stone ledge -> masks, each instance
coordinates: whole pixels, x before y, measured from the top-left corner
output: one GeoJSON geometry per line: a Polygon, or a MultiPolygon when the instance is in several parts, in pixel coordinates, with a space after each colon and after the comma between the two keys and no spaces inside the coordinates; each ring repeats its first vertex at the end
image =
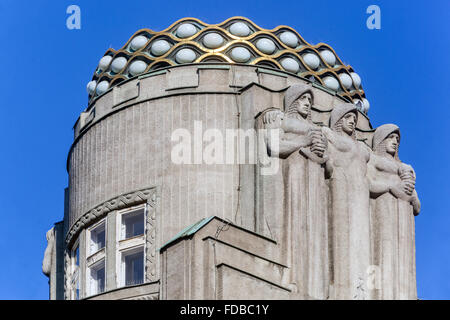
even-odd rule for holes
{"type": "Polygon", "coordinates": [[[118,288],[85,298],[85,300],[159,300],[159,289],[160,285],[158,281],[150,283],[146,283],[139,285],[118,288]]]}

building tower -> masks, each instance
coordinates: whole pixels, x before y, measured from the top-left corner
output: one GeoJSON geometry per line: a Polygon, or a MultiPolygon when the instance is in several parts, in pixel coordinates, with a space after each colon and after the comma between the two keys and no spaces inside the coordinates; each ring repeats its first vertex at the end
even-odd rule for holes
{"type": "Polygon", "coordinates": [[[369,104],[357,73],[340,59],[328,44],[309,44],[292,28],[285,26],[266,31],[244,17],[233,17],[219,24],[210,25],[193,18],[181,19],[159,33],[145,28],[136,32],[120,50],[108,49],[101,59],[88,86],[88,105],[74,125],[74,140],[67,159],[69,185],[66,189],[64,219],[47,232],[48,244],[42,270],[50,278],[50,299],[415,299],[414,218],[420,207],[414,188],[415,176],[412,168],[400,162],[397,155],[400,133],[397,126],[375,132],[368,117],[369,104]],[[346,185],[340,180],[351,166],[355,183],[346,185]],[[381,216],[387,210],[395,215],[395,223],[386,222],[381,216]],[[396,157],[388,158],[393,147],[396,157]],[[357,184],[361,187],[356,191],[350,187],[357,184]]]}

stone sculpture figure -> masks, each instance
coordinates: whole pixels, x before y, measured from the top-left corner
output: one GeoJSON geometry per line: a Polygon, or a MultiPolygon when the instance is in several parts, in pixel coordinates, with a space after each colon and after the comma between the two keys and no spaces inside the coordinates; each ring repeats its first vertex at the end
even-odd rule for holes
{"type": "Polygon", "coordinates": [[[395,124],[385,124],[376,129],[373,139],[373,152],[369,164],[368,174],[370,182],[371,200],[371,224],[373,259],[372,263],[377,269],[375,274],[376,278],[375,299],[417,299],[415,260],[415,233],[414,216],[420,212],[420,203],[415,188],[415,173],[412,167],[399,161],[398,150],[400,139],[400,130],[395,124]]]}
{"type": "Polygon", "coordinates": [[[277,109],[269,109],[263,112],[259,118],[259,128],[280,130],[278,148],[274,146],[270,139],[266,139],[263,148],[263,156],[276,157],[280,159],[280,172],[271,176],[260,177],[259,184],[263,194],[259,197],[263,202],[268,214],[265,218],[269,231],[274,238],[281,243],[281,250],[284,255],[290,270],[283,281],[301,298],[327,299],[328,294],[327,205],[327,194],[324,176],[324,152],[327,145],[319,127],[313,124],[311,117],[311,109],[314,97],[310,86],[303,84],[294,84],[287,90],[284,99],[284,113],[277,109]],[[283,212],[282,216],[275,214],[283,212]]]}
{"type": "Polygon", "coordinates": [[[47,231],[46,236],[47,242],[47,246],[44,254],[44,258],[42,264],[42,270],[44,274],[48,277],[50,277],[51,273],[52,265],[52,260],[53,252],[55,249],[55,241],[54,228],[51,228],[51,229],[47,231]]]}
{"type": "Polygon", "coordinates": [[[356,127],[358,116],[357,108],[352,104],[346,103],[337,106],[332,110],[330,120],[330,128],[324,127],[322,130],[328,141],[327,155],[330,157],[326,163],[326,174],[329,179],[330,213],[330,256],[331,278],[330,299],[370,299],[365,283],[367,278],[366,272],[370,265],[369,185],[367,177],[367,163],[371,157],[369,147],[356,140],[356,127]]]}

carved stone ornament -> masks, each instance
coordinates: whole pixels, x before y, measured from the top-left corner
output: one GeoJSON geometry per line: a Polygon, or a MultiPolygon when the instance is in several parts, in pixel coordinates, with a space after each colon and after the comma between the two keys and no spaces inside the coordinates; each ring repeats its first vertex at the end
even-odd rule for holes
{"type": "Polygon", "coordinates": [[[69,245],[74,238],[75,234],[76,236],[80,230],[89,225],[95,221],[107,215],[109,212],[140,204],[149,201],[150,203],[155,201],[156,189],[157,188],[153,187],[125,194],[111,199],[97,206],[93,209],[87,212],[78,219],[73,225],[70,229],[66,236],[66,245],[69,245]]]}

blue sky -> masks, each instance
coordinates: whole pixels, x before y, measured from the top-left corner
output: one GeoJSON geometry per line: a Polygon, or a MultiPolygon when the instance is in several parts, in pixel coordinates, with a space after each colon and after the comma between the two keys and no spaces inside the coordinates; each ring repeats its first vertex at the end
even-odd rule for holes
{"type": "Polygon", "coordinates": [[[209,23],[218,23],[232,16],[245,16],[264,28],[270,29],[280,25],[292,26],[310,43],[326,42],[332,46],[343,61],[353,66],[360,75],[371,106],[369,116],[374,127],[387,123],[396,123],[402,130],[400,158],[415,168],[418,177],[416,187],[422,203],[422,211],[416,221],[417,276],[419,299],[450,299],[450,229],[449,200],[450,156],[448,122],[450,114],[449,92],[450,0],[416,1],[399,0],[384,1],[374,0],[334,1],[317,0],[239,1],[190,0],[178,1],[91,1],[79,0],[37,1],[1,0],[0,5],[0,27],[2,75],[0,82],[1,111],[0,124],[0,249],[0,299],[48,299],[47,278],[41,273],[41,263],[46,244],[44,233],[63,217],[63,192],[68,182],[65,166],[67,154],[73,139],[72,127],[87,102],[86,86],[100,58],[109,47],[118,49],[141,27],[160,31],[182,17],[192,16],[209,23]],[[66,7],[76,3],[81,9],[81,30],[66,29],[66,7]],[[374,3],[381,8],[381,30],[369,30],[366,26],[366,8],[374,3]]]}

